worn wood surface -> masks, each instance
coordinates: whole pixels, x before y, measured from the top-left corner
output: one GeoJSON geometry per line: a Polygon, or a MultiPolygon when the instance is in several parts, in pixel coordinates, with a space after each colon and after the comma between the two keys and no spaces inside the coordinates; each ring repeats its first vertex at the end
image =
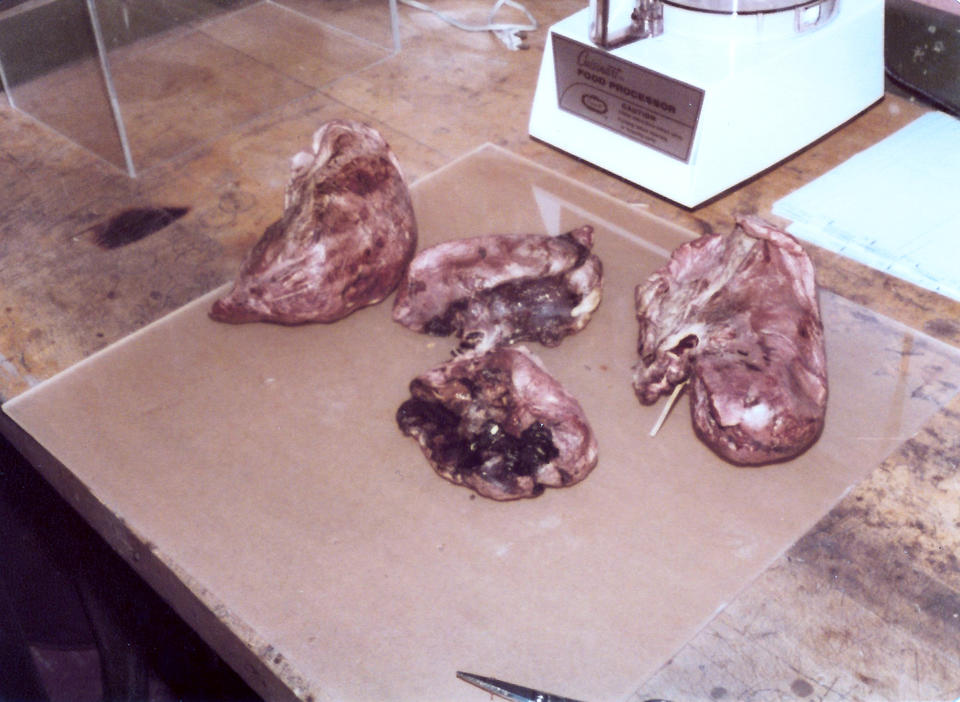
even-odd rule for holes
{"type": "MultiPolygon", "coordinates": [[[[848,124],[768,172],[698,209],[683,209],[528,138],[526,126],[547,25],[583,7],[580,0],[527,2],[543,28],[529,35],[530,50],[511,52],[489,34],[459,32],[428,14],[401,6],[402,51],[357,71],[348,55],[343,77],[318,79],[298,52],[255,44],[257,38],[231,22],[204,25],[181,47],[233,43],[239,60],[267,67],[259,74],[280,105],[263,105],[264,91],[249,83],[250,96],[229,86],[239,63],[189,66],[191,51],[156,51],[156,41],[186,42],[182,36],[148,42],[143,62],[127,50],[122,97],[138,130],[136,145],[152,163],[136,180],[0,101],[0,398],[7,399],[231,278],[244,252],[279,213],[290,156],[306,146],[315,127],[330,117],[360,117],[383,131],[413,181],[485,142],[493,142],[646,210],[700,232],[728,230],[735,212],[768,212],[774,201],[919,116],[924,108],[890,95],[848,124]],[[124,209],[147,206],[189,207],[188,213],[170,226],[127,246],[107,250],[95,244],[96,228],[124,209]],[[192,123],[183,101],[169,95],[204,95],[216,105],[235,100],[240,115],[229,129],[219,129],[215,111],[192,123]]],[[[899,449],[764,574],[733,601],[638,692],[635,698],[740,700],[819,699],[953,700],[960,696],[960,472],[960,402],[956,399],[899,449]]],[[[829,253],[814,249],[820,285],[960,347],[960,305],[829,253]]],[[[468,20],[484,21],[489,3],[444,1],[435,3],[468,20]]],[[[304,56],[316,56],[315,36],[291,31],[304,56]]],[[[912,207],[910,202],[882,203],[886,207],[912,207]]]]}

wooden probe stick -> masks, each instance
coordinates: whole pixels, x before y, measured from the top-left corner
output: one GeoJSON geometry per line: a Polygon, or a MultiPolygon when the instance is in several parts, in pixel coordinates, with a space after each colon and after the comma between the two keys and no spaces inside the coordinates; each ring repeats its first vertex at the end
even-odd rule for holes
{"type": "Polygon", "coordinates": [[[656,436],[666,419],[671,409],[688,381],[686,380],[674,387],[673,391],[666,403],[657,421],[651,430],[649,435],[652,437],[656,436]]]}

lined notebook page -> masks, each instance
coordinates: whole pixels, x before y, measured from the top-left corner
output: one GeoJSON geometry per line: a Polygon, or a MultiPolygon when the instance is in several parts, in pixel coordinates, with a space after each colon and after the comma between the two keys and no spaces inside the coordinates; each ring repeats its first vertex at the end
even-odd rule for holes
{"type": "Polygon", "coordinates": [[[931,112],[919,118],[892,135],[775,203],[772,212],[793,222],[787,229],[797,237],[946,296],[960,300],[960,163],[960,120],[939,112],[931,112]]]}

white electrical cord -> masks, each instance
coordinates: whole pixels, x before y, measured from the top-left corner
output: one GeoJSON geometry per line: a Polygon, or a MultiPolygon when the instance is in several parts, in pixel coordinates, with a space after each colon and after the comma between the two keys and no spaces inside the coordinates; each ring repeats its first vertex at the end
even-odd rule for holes
{"type": "Polygon", "coordinates": [[[538,29],[538,23],[531,13],[521,4],[513,0],[497,0],[488,16],[486,24],[473,25],[464,23],[418,0],[398,0],[403,4],[421,10],[430,12],[449,24],[464,31],[481,32],[491,32],[511,50],[524,49],[529,47],[525,44],[526,32],[538,29]],[[507,23],[500,23],[494,22],[495,15],[504,5],[523,12],[529,20],[529,24],[507,23]]]}

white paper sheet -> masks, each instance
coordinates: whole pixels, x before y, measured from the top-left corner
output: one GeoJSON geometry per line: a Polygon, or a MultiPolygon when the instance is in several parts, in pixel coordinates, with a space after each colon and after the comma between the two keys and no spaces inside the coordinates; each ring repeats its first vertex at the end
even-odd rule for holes
{"type": "Polygon", "coordinates": [[[894,134],[775,203],[772,213],[793,221],[787,230],[802,239],[946,296],[960,300],[960,264],[956,252],[960,236],[960,120],[939,112],[931,112],[919,118],[894,134]]]}

